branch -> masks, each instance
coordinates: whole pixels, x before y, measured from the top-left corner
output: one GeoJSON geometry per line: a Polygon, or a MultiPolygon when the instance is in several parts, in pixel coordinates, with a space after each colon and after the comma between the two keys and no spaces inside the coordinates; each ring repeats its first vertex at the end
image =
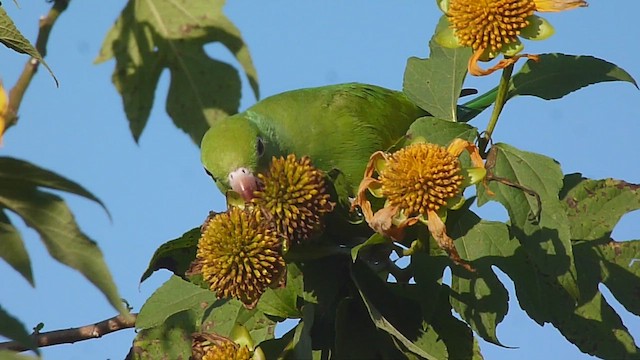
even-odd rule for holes
{"type": "MultiPolygon", "coordinates": [[[[6,123],[4,133],[9,128],[17,123],[18,119],[18,112],[24,95],[41,62],[34,58],[30,58],[27,62],[21,74],[16,83],[9,93],[9,101],[6,118],[6,123]]],[[[43,58],[46,56],[47,48],[47,44],[51,30],[57,19],[67,8],[70,0],[55,0],[52,7],[46,16],[41,17],[39,23],[39,30],[35,46],[36,50],[40,53],[43,58]]],[[[0,131],[0,136],[3,134],[0,131]]]]}
{"type": "MultiPolygon", "coordinates": [[[[126,317],[121,315],[115,316],[97,323],[80,327],[33,334],[37,347],[43,347],[68,343],[73,343],[86,340],[98,338],[110,333],[134,327],[137,316],[137,314],[131,314],[126,317]]],[[[19,352],[30,350],[19,342],[13,341],[8,342],[0,343],[0,350],[7,350],[19,352]]]]}

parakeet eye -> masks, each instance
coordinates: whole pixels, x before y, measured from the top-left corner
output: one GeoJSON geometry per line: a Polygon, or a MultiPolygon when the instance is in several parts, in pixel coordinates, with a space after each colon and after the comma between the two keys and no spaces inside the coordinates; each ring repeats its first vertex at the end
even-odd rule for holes
{"type": "Polygon", "coordinates": [[[257,138],[256,149],[258,157],[262,157],[265,151],[265,149],[264,142],[262,138],[259,137],[257,138]]]}
{"type": "Polygon", "coordinates": [[[205,169],[206,174],[210,176],[214,181],[215,182],[217,182],[217,179],[213,176],[211,172],[209,172],[205,167],[204,171],[205,169]]]}

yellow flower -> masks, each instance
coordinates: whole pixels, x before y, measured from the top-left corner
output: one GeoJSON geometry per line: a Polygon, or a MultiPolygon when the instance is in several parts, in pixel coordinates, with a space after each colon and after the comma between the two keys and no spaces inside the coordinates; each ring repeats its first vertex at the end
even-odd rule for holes
{"type": "Polygon", "coordinates": [[[208,350],[202,358],[202,360],[251,360],[251,354],[249,350],[246,346],[239,346],[232,342],[226,342],[220,345],[213,346],[208,350]]]}
{"type": "Polygon", "coordinates": [[[252,350],[246,345],[239,344],[230,339],[217,334],[203,333],[194,333],[192,336],[192,355],[189,359],[198,360],[248,360],[252,358],[252,350]]]}
{"type": "Polygon", "coordinates": [[[397,241],[401,241],[404,235],[404,229],[419,222],[424,223],[440,247],[444,249],[455,262],[465,266],[458,254],[452,239],[447,235],[443,219],[448,208],[455,208],[463,202],[462,192],[464,188],[483,179],[486,173],[483,163],[476,146],[462,139],[456,139],[447,147],[421,142],[416,142],[393,153],[376,152],[372,155],[365,171],[365,176],[359,187],[354,205],[360,206],[367,222],[376,231],[397,241]],[[385,206],[374,213],[371,203],[366,196],[367,190],[376,197],[386,199],[385,206]],[[465,149],[470,153],[473,168],[463,169],[458,158],[465,149]]]}
{"type": "Polygon", "coordinates": [[[325,190],[324,173],[312,166],[310,158],[305,156],[297,161],[295,155],[290,155],[285,158],[273,158],[269,171],[265,174],[258,174],[261,184],[252,201],[253,205],[258,208],[264,209],[271,219],[266,219],[275,223],[276,231],[287,238],[289,242],[298,243],[308,239],[321,230],[323,225],[322,220],[323,215],[333,210],[335,204],[329,201],[329,195],[325,190]]]}
{"type": "Polygon", "coordinates": [[[0,82],[0,146],[2,143],[2,138],[8,124],[8,113],[9,99],[1,81],[0,82]]]}
{"type": "Polygon", "coordinates": [[[519,58],[524,57],[537,60],[538,56],[525,54],[518,55],[524,47],[519,38],[524,38],[532,40],[543,40],[552,35],[554,31],[552,26],[544,19],[534,14],[536,12],[554,12],[587,6],[586,1],[582,0],[438,0],[439,5],[445,14],[436,31],[436,41],[444,47],[471,47],[474,52],[469,61],[469,73],[473,75],[486,75],[515,63],[519,58]],[[496,57],[499,53],[504,53],[505,59],[489,69],[481,69],[477,62],[490,60],[496,57]]]}
{"type": "Polygon", "coordinates": [[[255,212],[234,207],[227,212],[218,214],[209,219],[199,240],[197,248],[196,259],[200,267],[204,280],[208,282],[211,290],[216,292],[219,298],[237,298],[250,308],[254,307],[261,295],[268,287],[277,285],[285,272],[285,264],[281,251],[283,239],[273,228],[271,224],[260,220],[255,212]]]}

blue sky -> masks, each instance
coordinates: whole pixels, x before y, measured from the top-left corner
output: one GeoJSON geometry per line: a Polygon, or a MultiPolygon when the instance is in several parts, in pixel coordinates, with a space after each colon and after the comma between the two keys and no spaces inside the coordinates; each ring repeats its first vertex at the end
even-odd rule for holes
{"type": "MultiPolygon", "coordinates": [[[[223,198],[201,168],[198,149],[185,134],[175,128],[163,108],[170,74],[164,73],[156,93],[156,103],[139,145],[132,140],[120,98],[111,83],[114,62],[93,66],[104,36],[126,3],[122,1],[74,1],[59,20],[51,36],[47,60],[61,82],[58,89],[43,69],[35,78],[23,102],[18,125],[7,132],[0,154],[25,159],[79,182],[103,200],[113,216],[112,223],[98,205],[74,196],[65,196],[83,230],[99,243],[120,291],[136,312],[158,286],[168,278],[168,272],[159,272],[140,286],[138,280],[156,247],[201,223],[209,210],[224,210],[223,198]]],[[[406,59],[411,56],[427,57],[428,43],[440,13],[434,1],[400,1],[363,0],[314,2],[282,0],[266,2],[235,1],[228,4],[225,12],[239,28],[250,48],[258,73],[263,97],[291,89],[354,81],[400,89],[406,59]]],[[[553,157],[561,163],[565,173],[580,172],[591,178],[613,177],[640,184],[640,168],[636,159],[636,137],[640,132],[640,92],[628,83],[609,83],[588,87],[561,100],[548,102],[535,98],[517,98],[507,105],[493,139],[553,157]]],[[[47,255],[36,234],[14,218],[20,226],[32,260],[37,288],[33,289],[9,267],[0,261],[0,274],[3,279],[0,303],[30,328],[43,321],[44,331],[86,325],[115,315],[103,296],[77,273],[58,264],[47,255]]],[[[640,10],[638,0],[595,1],[589,7],[563,13],[543,15],[556,27],[556,34],[546,42],[526,42],[528,53],[555,52],[593,55],[615,63],[640,79],[640,29],[632,24],[640,10]]],[[[502,343],[519,349],[504,349],[484,343],[480,344],[486,359],[587,359],[551,326],[539,327],[521,311],[511,290],[510,311],[497,331],[502,343]]],[[[123,359],[135,334],[129,329],[100,339],[43,349],[45,359],[123,359]]],[[[35,40],[38,17],[48,11],[48,3],[21,1],[19,9],[9,0],[3,5],[26,36],[35,40]]],[[[27,58],[3,49],[0,74],[6,86],[13,85],[27,58]]],[[[616,240],[639,239],[638,212],[625,216],[612,235],[616,240]]],[[[640,342],[640,320],[625,311],[605,289],[605,297],[614,304],[636,340],[640,342]]],[[[488,219],[504,219],[504,212],[498,206],[484,206],[479,213],[488,219]]],[[[228,52],[217,44],[206,47],[212,56],[234,63],[228,52]]],[[[465,86],[487,90],[498,80],[469,79],[465,86]]],[[[243,109],[256,102],[244,81],[243,109]]],[[[473,123],[482,128],[489,115],[485,115],[473,123]]]]}

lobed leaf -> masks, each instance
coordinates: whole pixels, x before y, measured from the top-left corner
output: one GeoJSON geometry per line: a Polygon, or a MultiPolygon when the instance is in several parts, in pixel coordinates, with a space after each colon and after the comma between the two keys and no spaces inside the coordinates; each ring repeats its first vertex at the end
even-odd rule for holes
{"type": "Polygon", "coordinates": [[[600,180],[592,180],[583,178],[580,174],[565,175],[563,191],[561,197],[565,206],[571,230],[571,240],[591,240],[608,239],[615,226],[623,215],[631,211],[640,209],[640,186],[622,181],[610,179],[600,180]]]}
{"type": "Polygon", "coordinates": [[[468,60],[472,51],[468,48],[459,48],[453,49],[441,47],[433,39],[429,42],[430,54],[429,58],[423,59],[412,57],[408,59],[403,82],[403,90],[410,100],[435,117],[451,121],[457,121],[457,103],[466,73],[468,60]]]}
{"type": "Polygon", "coordinates": [[[238,30],[222,13],[225,0],[179,4],[170,0],[151,1],[141,0],[130,0],[105,39],[97,63],[116,57],[116,67],[112,79],[123,100],[125,110],[133,137],[138,141],[146,125],[153,103],[155,91],[161,72],[166,68],[172,73],[166,108],[175,125],[187,133],[197,145],[211,122],[238,112],[241,84],[237,70],[231,65],[210,58],[204,51],[204,44],[219,42],[232,52],[248,77],[254,93],[258,97],[257,73],[254,67],[247,47],[238,30]]]}
{"type": "Polygon", "coordinates": [[[562,183],[563,176],[559,164],[552,159],[542,155],[519,150],[506,144],[495,144],[487,162],[489,177],[494,177],[487,187],[495,194],[488,196],[484,183],[477,186],[479,206],[490,200],[498,201],[507,209],[511,223],[510,232],[518,240],[538,271],[551,277],[574,299],[579,299],[579,294],[569,226],[566,212],[558,196],[562,183]],[[524,188],[519,188],[507,185],[506,181],[524,188]]]}
{"type": "Polygon", "coordinates": [[[471,273],[457,266],[452,268],[451,297],[450,301],[453,308],[471,327],[483,339],[496,345],[503,346],[497,338],[496,327],[504,318],[508,310],[508,293],[492,269],[492,265],[502,263],[515,252],[518,245],[516,240],[510,238],[507,226],[503,223],[482,220],[470,210],[461,210],[452,213],[448,220],[449,235],[455,239],[456,246],[461,257],[470,261],[476,272],[471,273]]]}
{"type": "Polygon", "coordinates": [[[189,310],[185,310],[180,312],[172,314],[160,325],[150,328],[140,330],[133,341],[133,345],[126,359],[131,360],[164,359],[189,359],[192,354],[192,341],[191,334],[197,331],[196,324],[199,319],[195,311],[189,310]]]}
{"type": "Polygon", "coordinates": [[[453,139],[460,138],[472,142],[477,138],[478,134],[477,128],[471,126],[463,123],[453,122],[442,119],[427,116],[418,119],[412,124],[407,132],[407,137],[410,139],[424,138],[427,142],[443,146],[447,146],[453,139]]]}

